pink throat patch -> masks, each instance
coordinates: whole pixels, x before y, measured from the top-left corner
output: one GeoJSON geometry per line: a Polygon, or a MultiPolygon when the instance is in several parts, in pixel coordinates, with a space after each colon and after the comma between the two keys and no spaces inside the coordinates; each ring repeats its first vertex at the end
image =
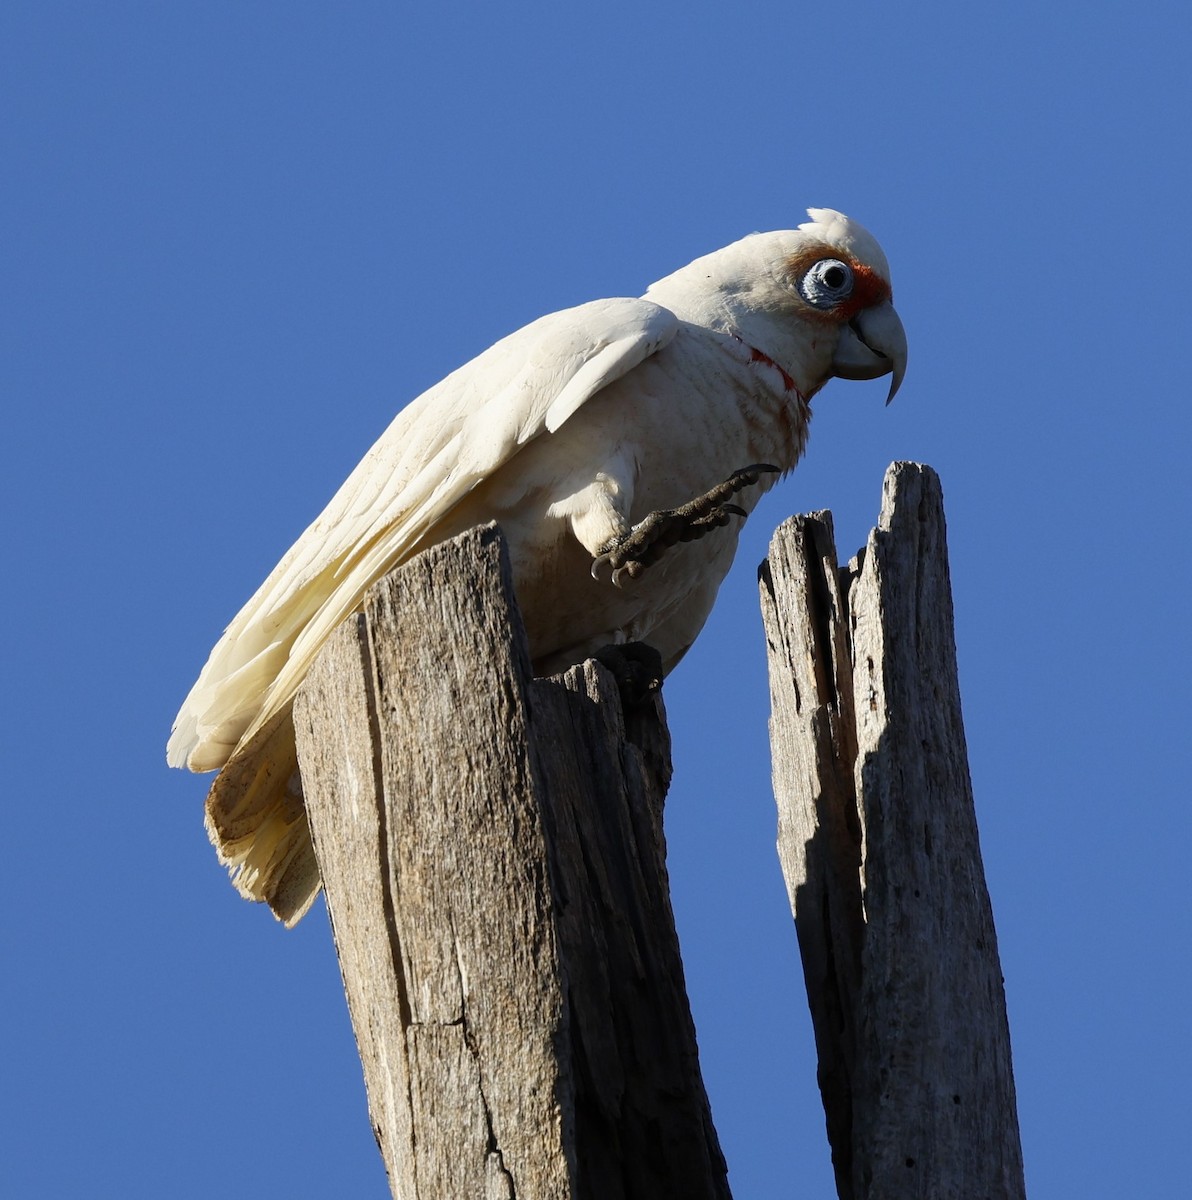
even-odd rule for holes
{"type": "Polygon", "coordinates": [[[749,347],[752,361],[763,363],[778,370],[783,379],[786,389],[798,391],[797,386],[788,372],[767,355],[755,347],[749,347]]]}
{"type": "Polygon", "coordinates": [[[793,391],[802,399],[802,394],[795,381],[785,369],[762,351],[750,345],[737,335],[731,335],[750,352],[751,361],[768,366],[778,371],[782,378],[787,391],[793,391]]]}

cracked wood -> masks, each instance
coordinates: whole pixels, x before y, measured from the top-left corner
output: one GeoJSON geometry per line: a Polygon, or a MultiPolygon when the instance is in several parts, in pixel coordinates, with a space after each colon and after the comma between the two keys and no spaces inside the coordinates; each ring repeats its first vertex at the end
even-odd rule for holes
{"type": "Polygon", "coordinates": [[[879,524],[856,559],[838,572],[829,513],[793,518],[778,529],[759,575],[770,663],[774,786],[779,812],[779,851],[796,922],[820,1064],[819,1077],[839,1196],[844,1200],[1020,1200],[1025,1194],[1005,1003],[994,925],[981,858],[960,705],[941,488],[931,468],[900,462],[887,470],[879,524]]]}
{"type": "Polygon", "coordinates": [[[554,679],[533,680],[500,534],[489,526],[432,549],[395,571],[370,592],[364,614],[336,631],[294,705],[305,796],[367,1086],[370,1111],[395,1196],[408,1200],[454,1197],[638,1200],[665,1195],[722,1200],[729,1192],[700,1074],[668,894],[661,818],[669,770],[669,745],[660,699],[624,718],[610,675],[591,661],[554,679]]]}

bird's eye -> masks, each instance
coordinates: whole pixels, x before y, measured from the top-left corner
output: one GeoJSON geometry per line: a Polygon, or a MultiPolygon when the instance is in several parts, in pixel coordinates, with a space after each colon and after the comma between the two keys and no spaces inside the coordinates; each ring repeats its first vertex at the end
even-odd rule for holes
{"type": "Polygon", "coordinates": [[[813,264],[804,275],[800,285],[800,293],[808,303],[817,308],[828,308],[848,297],[853,288],[853,272],[849,265],[837,259],[824,259],[813,264]]]}

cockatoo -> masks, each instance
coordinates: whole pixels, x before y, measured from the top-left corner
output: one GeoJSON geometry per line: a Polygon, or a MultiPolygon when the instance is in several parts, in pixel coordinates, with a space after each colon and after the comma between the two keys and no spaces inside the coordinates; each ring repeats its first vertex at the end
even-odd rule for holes
{"type": "Polygon", "coordinates": [[[221,770],[205,802],[208,833],[243,896],[266,901],[287,926],[301,919],[321,887],[302,802],[292,719],[292,699],[323,643],[338,624],[360,608],[368,586],[411,556],[476,524],[497,520],[503,529],[536,672],[554,673],[608,646],[643,641],[660,653],[664,672],[679,661],[702,627],[736,551],[740,522],[778,475],[795,467],[807,439],[811,399],[831,376],[865,380],[891,374],[890,399],[901,384],[907,359],[906,334],[892,304],[889,265],[878,243],[861,225],[832,209],[813,209],[795,230],[752,234],[655,282],[642,298],[603,299],[544,316],[496,343],[406,406],[227,628],[180,709],[168,746],[168,762],[195,771],[221,770]],[[690,525],[678,541],[674,521],[690,525]]]}

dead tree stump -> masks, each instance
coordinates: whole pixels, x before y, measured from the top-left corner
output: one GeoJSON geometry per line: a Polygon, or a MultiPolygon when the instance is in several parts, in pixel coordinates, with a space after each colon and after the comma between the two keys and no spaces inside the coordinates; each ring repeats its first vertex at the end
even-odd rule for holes
{"type": "Polygon", "coordinates": [[[551,679],[533,679],[502,538],[491,525],[431,549],[393,572],[370,591],[364,613],[338,630],[319,657],[295,703],[295,725],[306,802],[366,1081],[372,1119],[394,1194],[404,1200],[727,1199],[726,1175],[701,1078],[667,887],[661,809],[670,773],[669,742],[660,697],[625,720],[612,677],[592,661],[551,679]]]}
{"type": "Polygon", "coordinates": [[[760,573],[763,614],[769,648],[774,786],[779,809],[779,852],[795,917],[819,1057],[819,1076],[839,1196],[846,1200],[1017,1200],[1025,1196],[1005,1001],[993,919],[981,859],[960,706],[941,488],[932,469],[900,462],[886,474],[880,519],[864,550],[843,570],[837,568],[830,513],[794,517],[778,529],[760,573]]]}

